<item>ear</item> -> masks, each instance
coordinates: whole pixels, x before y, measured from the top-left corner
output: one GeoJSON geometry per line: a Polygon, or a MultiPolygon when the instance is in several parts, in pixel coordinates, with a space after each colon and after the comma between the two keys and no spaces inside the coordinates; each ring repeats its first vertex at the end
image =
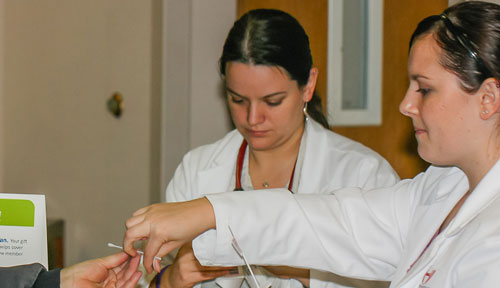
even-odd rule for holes
{"type": "Polygon", "coordinates": [[[480,92],[481,101],[480,104],[480,115],[481,119],[486,120],[491,118],[495,114],[500,111],[500,83],[494,78],[488,78],[482,84],[479,92],[480,92]]]}
{"type": "Polygon", "coordinates": [[[303,89],[303,101],[305,102],[309,102],[312,98],[316,85],[318,73],[318,69],[316,68],[311,68],[308,81],[304,88],[303,89]]]}

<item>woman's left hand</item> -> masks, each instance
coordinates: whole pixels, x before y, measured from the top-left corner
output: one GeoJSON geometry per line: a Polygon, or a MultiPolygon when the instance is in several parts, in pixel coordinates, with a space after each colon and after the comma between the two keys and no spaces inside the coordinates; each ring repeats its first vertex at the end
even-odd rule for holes
{"type": "MultiPolygon", "coordinates": [[[[133,246],[134,241],[144,239],[149,239],[145,248],[143,262],[144,266],[150,274],[153,270],[153,260],[155,256],[162,257],[174,249],[193,239],[200,234],[210,229],[215,228],[215,217],[212,206],[206,198],[199,198],[192,201],[171,203],[162,203],[156,204],[137,210],[130,219],[126,221],[127,230],[125,234],[124,243],[123,247],[125,252],[132,256],[136,255],[136,251],[133,246]]],[[[154,265],[159,273],[159,265],[154,265]]]]}

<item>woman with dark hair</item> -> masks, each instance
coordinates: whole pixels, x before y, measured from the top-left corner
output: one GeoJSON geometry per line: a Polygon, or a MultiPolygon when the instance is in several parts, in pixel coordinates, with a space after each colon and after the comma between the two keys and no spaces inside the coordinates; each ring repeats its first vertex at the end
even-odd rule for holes
{"type": "Polygon", "coordinates": [[[212,195],[188,202],[159,204],[140,209],[128,220],[124,251],[135,255],[132,242],[146,236],[150,240],[145,259],[146,267],[151,267],[153,255],[161,255],[202,233],[192,244],[197,257],[202,264],[234,265],[241,261],[231,246],[231,234],[227,231],[230,226],[250,264],[269,265],[287,264],[291,266],[315,268],[353,277],[391,281],[391,287],[499,287],[500,276],[500,5],[469,0],[448,8],[442,14],[426,18],[418,26],[411,39],[408,65],[409,87],[400,106],[400,112],[412,119],[418,144],[418,154],[432,165],[426,171],[411,179],[404,180],[392,187],[372,190],[368,193],[358,188],[336,190],[333,195],[292,195],[284,191],[258,191],[212,195]]]}
{"type": "MultiPolygon", "coordinates": [[[[302,26],[290,15],[282,11],[261,9],[248,12],[235,22],[227,37],[220,60],[220,72],[224,79],[228,106],[236,129],[215,143],[197,148],[185,155],[166,191],[167,202],[186,201],[219,192],[283,188],[290,194],[317,193],[326,193],[335,189],[352,186],[370,188],[392,185],[399,180],[392,168],[381,156],[364,146],[330,131],[326,120],[322,113],[320,98],[314,93],[318,69],[314,68],[308,38],[302,26]]],[[[194,256],[189,243],[181,247],[173,264],[163,269],[159,275],[163,287],[190,287],[202,281],[197,287],[239,287],[243,279],[236,276],[226,277],[230,272],[228,268],[217,268],[201,266],[194,256]]],[[[270,272],[308,282],[309,270],[270,267],[266,269],[256,266],[255,271],[259,280],[275,287],[303,287],[299,281],[277,278],[270,272]]],[[[338,286],[327,281],[318,281],[325,285],[338,286]]]]}

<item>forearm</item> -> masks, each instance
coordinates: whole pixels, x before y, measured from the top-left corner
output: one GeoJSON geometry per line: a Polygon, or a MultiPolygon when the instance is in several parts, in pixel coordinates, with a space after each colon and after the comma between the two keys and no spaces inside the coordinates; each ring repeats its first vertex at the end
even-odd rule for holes
{"type": "MultiPolygon", "coordinates": [[[[352,188],[333,195],[291,195],[288,191],[276,189],[269,191],[264,190],[235,193],[228,193],[206,196],[211,201],[216,217],[217,229],[209,231],[194,240],[193,245],[195,254],[203,265],[241,265],[242,261],[231,245],[231,235],[227,227],[231,227],[249,263],[257,265],[284,265],[330,271],[354,277],[368,277],[374,279],[379,279],[393,273],[395,266],[388,264],[398,257],[399,250],[390,251],[381,255],[378,250],[374,250],[370,242],[371,237],[365,237],[367,226],[379,227],[378,219],[369,213],[375,208],[384,211],[391,211],[385,207],[366,207],[371,203],[359,189],[352,188]],[[348,218],[354,212],[358,217],[348,218]],[[364,226],[359,226],[358,222],[363,222],[364,226]],[[356,270],[350,269],[357,266],[356,270]]],[[[388,243],[399,240],[394,230],[381,230],[375,235],[388,243]]],[[[378,202],[374,204],[388,204],[378,202]]]]}

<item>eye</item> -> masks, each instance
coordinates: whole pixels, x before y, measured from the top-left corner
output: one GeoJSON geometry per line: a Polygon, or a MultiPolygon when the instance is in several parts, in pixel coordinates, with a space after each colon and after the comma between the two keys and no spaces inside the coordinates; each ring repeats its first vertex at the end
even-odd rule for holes
{"type": "Polygon", "coordinates": [[[274,100],[274,101],[270,100],[266,101],[267,105],[272,106],[279,106],[282,102],[281,98],[280,100],[276,100],[278,101],[274,100]]]}
{"type": "Polygon", "coordinates": [[[231,102],[232,102],[236,104],[242,104],[244,102],[243,98],[232,95],[230,96],[231,102]]]}
{"type": "Polygon", "coordinates": [[[417,92],[423,95],[423,96],[427,95],[430,91],[430,89],[424,88],[420,88],[417,90],[415,91],[417,92]]]}

